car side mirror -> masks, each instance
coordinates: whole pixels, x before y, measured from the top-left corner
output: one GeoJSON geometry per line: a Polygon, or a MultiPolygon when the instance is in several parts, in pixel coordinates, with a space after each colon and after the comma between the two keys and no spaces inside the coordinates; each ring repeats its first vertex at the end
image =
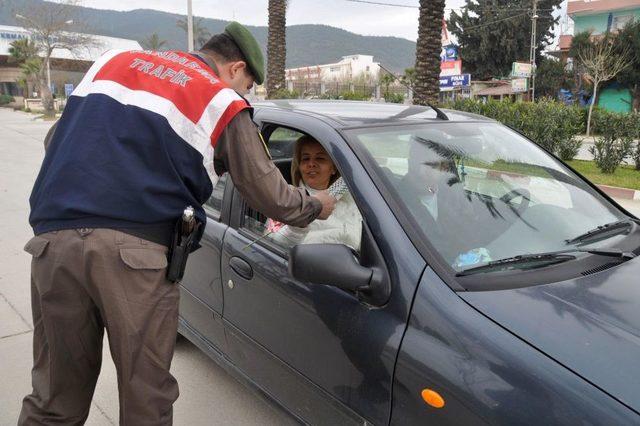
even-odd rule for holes
{"type": "Polygon", "coordinates": [[[289,271],[291,276],[298,280],[318,284],[334,286],[351,292],[364,291],[368,289],[374,272],[372,268],[361,266],[350,248],[342,244],[298,244],[291,249],[289,260],[289,271]]]}

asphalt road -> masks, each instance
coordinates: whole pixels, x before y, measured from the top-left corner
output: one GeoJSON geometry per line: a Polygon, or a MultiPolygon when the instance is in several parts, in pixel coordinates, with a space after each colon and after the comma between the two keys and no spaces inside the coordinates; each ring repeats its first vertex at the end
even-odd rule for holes
{"type": "MultiPolygon", "coordinates": [[[[29,292],[30,284],[29,274],[30,256],[21,249],[32,235],[28,222],[28,198],[44,154],[42,141],[52,123],[33,119],[33,115],[0,108],[0,254],[0,356],[0,426],[16,424],[22,398],[31,391],[30,370],[32,363],[32,324],[29,292]]],[[[180,385],[180,397],[174,406],[174,424],[191,426],[206,425],[281,425],[296,424],[291,419],[231,377],[190,343],[183,338],[178,344],[171,370],[180,385]]],[[[105,341],[104,361],[88,420],[87,425],[114,425],[118,423],[118,401],[115,369],[105,341]]]]}

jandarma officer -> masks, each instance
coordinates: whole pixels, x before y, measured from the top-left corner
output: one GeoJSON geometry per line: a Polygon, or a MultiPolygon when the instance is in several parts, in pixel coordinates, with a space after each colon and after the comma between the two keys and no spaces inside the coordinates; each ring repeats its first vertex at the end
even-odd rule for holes
{"type": "Polygon", "coordinates": [[[103,333],[106,328],[111,352],[117,369],[121,425],[166,425],[172,423],[172,405],[178,396],[178,386],[169,369],[175,345],[178,315],[178,286],[166,280],[167,250],[175,222],[187,205],[195,207],[197,220],[205,222],[202,205],[210,195],[217,176],[228,171],[246,202],[267,216],[294,226],[305,226],[316,218],[325,219],[331,214],[335,200],[325,192],[313,198],[301,190],[290,188],[269,157],[250,115],[250,105],[239,95],[247,92],[254,82],[263,83],[264,61],[258,44],[244,26],[231,22],[223,34],[214,35],[198,53],[133,51],[109,51],[96,61],[72,95],[47,148],[45,159],[32,191],[30,222],[36,235],[24,248],[33,255],[31,284],[34,331],[34,364],[32,372],[33,392],[24,398],[19,424],[81,424],[86,420],[101,364],[103,333]]]}

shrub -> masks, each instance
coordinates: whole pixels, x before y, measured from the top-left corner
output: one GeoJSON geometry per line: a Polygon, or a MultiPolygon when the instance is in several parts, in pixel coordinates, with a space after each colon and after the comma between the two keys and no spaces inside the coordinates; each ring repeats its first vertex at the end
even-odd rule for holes
{"type": "Polygon", "coordinates": [[[635,132],[636,146],[632,156],[632,158],[635,162],[635,166],[636,170],[640,171],[640,113],[634,113],[630,114],[633,124],[635,128],[635,132]]]}
{"type": "Polygon", "coordinates": [[[564,160],[571,160],[577,153],[582,143],[574,137],[581,132],[583,120],[583,113],[580,108],[566,105],[550,100],[542,100],[536,103],[524,102],[498,101],[490,100],[485,103],[480,101],[467,99],[456,101],[448,105],[452,108],[478,114],[494,119],[519,131],[539,145],[559,156],[564,160]]]}
{"type": "MultiPolygon", "coordinates": [[[[622,114],[606,112],[606,119],[602,119],[599,123],[599,130],[600,136],[596,138],[594,146],[590,147],[590,151],[594,158],[595,163],[602,172],[608,174],[613,173],[626,157],[634,154],[633,146],[634,142],[634,138],[638,136],[638,126],[636,114],[622,114]]],[[[605,113],[600,116],[604,117],[605,113]]]]}
{"type": "Polygon", "coordinates": [[[330,100],[334,100],[339,99],[339,95],[329,92],[327,92],[318,96],[318,99],[330,100]]]}
{"type": "Polygon", "coordinates": [[[399,93],[398,93],[389,92],[384,95],[385,102],[396,103],[403,103],[405,98],[403,94],[399,93]]]}
{"type": "Polygon", "coordinates": [[[9,95],[3,94],[1,94],[0,97],[0,105],[6,105],[15,101],[13,97],[9,95]]]}
{"type": "Polygon", "coordinates": [[[300,98],[300,94],[297,90],[293,90],[281,89],[274,93],[268,98],[271,99],[296,99],[300,98]]]}
{"type": "Polygon", "coordinates": [[[339,97],[344,100],[357,100],[359,101],[368,100],[372,97],[368,94],[366,94],[359,92],[354,92],[346,91],[341,93],[339,97]]]}
{"type": "Polygon", "coordinates": [[[639,171],[640,171],[640,142],[639,140],[636,144],[636,146],[632,156],[632,158],[635,162],[635,169],[639,171]]]}

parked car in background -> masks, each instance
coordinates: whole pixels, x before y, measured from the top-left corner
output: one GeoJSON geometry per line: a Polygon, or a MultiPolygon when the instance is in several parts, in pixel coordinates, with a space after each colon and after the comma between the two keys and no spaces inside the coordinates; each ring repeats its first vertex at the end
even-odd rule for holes
{"type": "Polygon", "coordinates": [[[245,383],[259,390],[301,422],[316,424],[639,424],[640,414],[640,280],[640,225],[638,220],[557,159],[511,129],[480,116],[425,107],[353,102],[280,101],[255,104],[255,117],[282,173],[289,181],[292,145],[299,136],[309,134],[324,146],[346,182],[364,220],[359,252],[338,244],[283,246],[266,234],[266,218],[246,205],[229,178],[222,177],[206,207],[208,217],[201,249],[191,255],[181,287],[180,332],[245,383]]]}

